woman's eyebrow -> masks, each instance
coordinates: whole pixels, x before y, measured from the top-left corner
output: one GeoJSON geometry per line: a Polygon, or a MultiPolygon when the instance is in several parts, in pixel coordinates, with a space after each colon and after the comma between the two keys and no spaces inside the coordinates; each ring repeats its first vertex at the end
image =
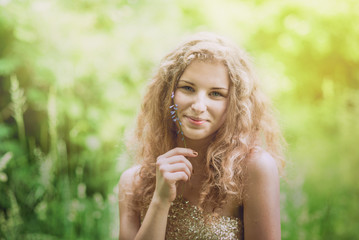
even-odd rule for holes
{"type": "MultiPolygon", "coordinates": [[[[227,90],[228,92],[228,88],[220,87],[214,87],[210,89],[217,90],[227,90]]],[[[186,80],[180,79],[179,82],[181,82],[181,81],[191,85],[194,86],[195,86],[195,84],[191,82],[186,80]]]]}
{"type": "Polygon", "coordinates": [[[220,90],[229,90],[227,88],[219,87],[215,87],[211,89],[220,90]]]}
{"type": "Polygon", "coordinates": [[[194,86],[195,84],[191,82],[186,80],[180,79],[179,82],[181,82],[182,81],[194,86]]]}

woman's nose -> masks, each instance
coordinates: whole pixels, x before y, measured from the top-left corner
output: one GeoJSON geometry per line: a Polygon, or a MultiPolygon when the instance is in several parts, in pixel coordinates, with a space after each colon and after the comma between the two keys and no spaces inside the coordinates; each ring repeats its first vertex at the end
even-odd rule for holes
{"type": "Polygon", "coordinates": [[[206,111],[207,108],[205,96],[199,95],[198,94],[195,98],[193,103],[191,107],[194,112],[196,113],[200,113],[206,111]]]}

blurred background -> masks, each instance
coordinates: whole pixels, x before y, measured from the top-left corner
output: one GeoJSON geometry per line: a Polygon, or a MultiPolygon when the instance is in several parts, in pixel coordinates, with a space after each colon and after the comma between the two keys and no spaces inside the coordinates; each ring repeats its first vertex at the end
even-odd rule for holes
{"type": "Polygon", "coordinates": [[[117,239],[119,226],[116,187],[121,174],[134,161],[126,153],[124,136],[127,129],[131,129],[147,82],[162,57],[186,36],[197,31],[213,31],[231,38],[250,53],[266,90],[278,111],[278,117],[288,143],[286,176],[281,181],[281,210],[283,239],[359,239],[359,186],[358,182],[359,158],[359,67],[359,2],[355,0],[293,0],[289,1],[273,0],[211,0],[172,0],[126,0],[0,0],[0,239],[117,239]]]}

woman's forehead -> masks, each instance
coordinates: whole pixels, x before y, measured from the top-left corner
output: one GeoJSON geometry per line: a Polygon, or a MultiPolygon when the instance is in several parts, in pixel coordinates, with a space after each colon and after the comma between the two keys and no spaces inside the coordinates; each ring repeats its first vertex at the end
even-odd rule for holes
{"type": "Polygon", "coordinates": [[[179,80],[190,82],[194,84],[200,83],[203,84],[218,88],[223,88],[228,89],[230,80],[229,81],[229,76],[228,71],[226,67],[223,63],[218,61],[212,62],[203,61],[195,60],[189,64],[185,70],[179,80]]]}

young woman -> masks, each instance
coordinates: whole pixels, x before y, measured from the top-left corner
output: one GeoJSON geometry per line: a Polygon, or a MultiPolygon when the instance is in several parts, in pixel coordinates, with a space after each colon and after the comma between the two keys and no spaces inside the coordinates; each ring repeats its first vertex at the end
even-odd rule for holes
{"type": "Polygon", "coordinates": [[[279,174],[284,166],[283,147],[284,141],[272,113],[272,109],[261,91],[246,54],[225,38],[209,33],[199,33],[190,38],[165,57],[149,85],[138,119],[135,137],[136,153],[139,164],[127,170],[122,174],[119,185],[120,231],[120,239],[149,239],[153,240],[170,239],[281,239],[279,193],[279,174]]]}

